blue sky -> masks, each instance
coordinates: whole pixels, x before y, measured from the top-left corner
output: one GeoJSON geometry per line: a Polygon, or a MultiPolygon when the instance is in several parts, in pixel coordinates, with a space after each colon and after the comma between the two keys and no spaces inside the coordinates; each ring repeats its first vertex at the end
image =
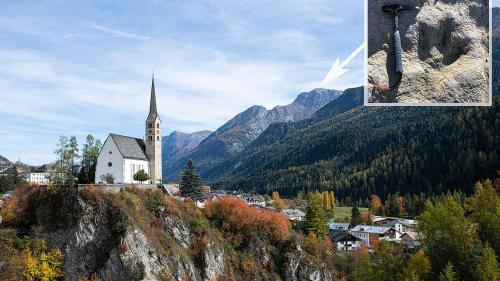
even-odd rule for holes
{"type": "MultiPolygon", "coordinates": [[[[148,108],[151,72],[155,72],[159,110],[164,124],[164,136],[174,130],[189,132],[206,129],[214,130],[234,115],[254,104],[270,107],[291,103],[298,93],[319,87],[322,80],[337,57],[345,58],[363,42],[363,1],[354,0],[218,1],[103,0],[95,1],[32,0],[3,1],[0,14],[0,154],[10,159],[36,164],[52,161],[58,135],[76,135],[82,143],[85,135],[91,133],[103,140],[109,132],[142,137],[148,108]]],[[[359,55],[349,66],[352,71],[326,87],[338,89],[361,85],[363,81],[362,59],[359,55]]]]}

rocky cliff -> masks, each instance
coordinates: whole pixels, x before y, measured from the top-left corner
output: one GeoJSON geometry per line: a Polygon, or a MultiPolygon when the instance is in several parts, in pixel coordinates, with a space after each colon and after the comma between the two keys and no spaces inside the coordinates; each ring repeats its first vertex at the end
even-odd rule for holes
{"type": "MultiPolygon", "coordinates": [[[[13,196],[15,201],[5,208],[18,213],[14,216],[8,216],[4,224],[9,227],[0,229],[0,245],[4,250],[0,255],[0,280],[13,280],[22,274],[28,274],[26,261],[13,258],[25,255],[19,245],[21,239],[44,239],[51,249],[59,249],[63,253],[61,267],[65,280],[88,280],[93,276],[102,280],[302,280],[332,280],[332,272],[321,262],[316,262],[303,250],[300,241],[293,238],[286,225],[277,232],[271,227],[275,220],[271,217],[263,217],[271,220],[264,224],[259,224],[260,219],[229,217],[222,218],[214,211],[209,215],[189,202],[177,201],[165,196],[159,191],[130,189],[115,193],[109,193],[99,189],[87,188],[78,191],[74,188],[59,187],[55,189],[18,189],[13,196]],[[232,225],[242,223],[237,229],[229,229],[223,219],[237,219],[232,225]],[[5,238],[15,230],[17,237],[5,238]],[[254,225],[246,230],[242,225],[254,225]]],[[[237,202],[238,212],[252,209],[237,202]]],[[[276,218],[280,221],[287,223],[286,218],[276,218]]],[[[224,217],[231,211],[224,211],[224,217]]],[[[263,216],[261,212],[253,215],[263,216]]]]}
{"type": "Polygon", "coordinates": [[[368,28],[368,69],[370,86],[369,91],[369,101],[381,103],[391,102],[404,103],[489,103],[489,10],[488,1],[482,0],[449,0],[445,1],[423,0],[412,0],[403,2],[420,7],[419,11],[400,11],[399,22],[403,52],[403,60],[405,71],[401,84],[389,92],[377,91],[373,85],[394,85],[399,77],[395,72],[394,37],[394,16],[390,14],[384,14],[381,7],[389,1],[379,0],[369,1],[368,16],[369,21],[368,28]]]}

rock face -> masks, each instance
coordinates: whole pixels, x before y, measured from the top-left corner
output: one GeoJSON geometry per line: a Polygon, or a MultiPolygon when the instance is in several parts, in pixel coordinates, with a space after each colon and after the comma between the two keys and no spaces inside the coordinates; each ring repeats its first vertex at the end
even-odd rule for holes
{"type": "MultiPolygon", "coordinates": [[[[156,219],[164,222],[158,230],[152,232],[150,228],[155,227],[148,223],[141,223],[146,217],[129,216],[125,210],[120,211],[113,196],[105,193],[76,193],[72,191],[63,196],[71,199],[64,203],[61,210],[68,213],[72,219],[50,232],[45,232],[43,227],[38,226],[33,228],[37,232],[36,236],[49,238],[49,244],[58,248],[63,252],[64,258],[63,262],[64,280],[73,281],[96,274],[102,281],[129,280],[147,280],[151,281],[176,280],[208,281],[217,280],[263,280],[259,277],[238,276],[239,264],[239,257],[248,256],[244,259],[256,264],[261,268],[265,276],[277,275],[277,265],[273,255],[276,254],[270,245],[258,239],[250,241],[247,247],[236,250],[223,234],[207,225],[193,229],[193,218],[185,213],[186,209],[177,214],[170,213],[163,208],[158,209],[156,219]],[[204,231],[203,238],[199,239],[200,230],[204,231]]],[[[280,280],[331,280],[331,274],[321,261],[315,261],[294,241],[289,252],[284,255],[283,265],[287,270],[282,273],[280,280]]],[[[140,205],[129,205],[138,213],[148,212],[140,205]]],[[[173,209],[179,211],[179,205],[173,209]]],[[[204,221],[198,216],[198,222],[204,221]]]]}
{"type": "Polygon", "coordinates": [[[302,280],[315,281],[329,281],[333,280],[333,276],[329,271],[324,268],[322,268],[320,264],[316,264],[312,262],[306,263],[304,260],[305,254],[301,247],[297,246],[286,266],[286,281],[298,281],[302,280]]]}
{"type": "Polygon", "coordinates": [[[386,86],[395,84],[399,77],[395,72],[394,37],[394,17],[390,14],[383,14],[382,6],[390,3],[386,0],[368,1],[368,98],[370,103],[489,103],[489,11],[488,0],[408,0],[402,2],[420,7],[420,11],[400,11],[399,22],[403,52],[403,62],[405,69],[401,84],[390,91],[380,91],[372,86],[377,84],[386,86]]]}
{"type": "MultiPolygon", "coordinates": [[[[127,227],[126,232],[120,240],[120,246],[116,247],[111,243],[113,235],[110,226],[109,206],[105,204],[95,204],[79,198],[78,205],[80,216],[76,225],[68,229],[62,229],[50,235],[50,241],[63,250],[65,258],[64,262],[65,280],[76,280],[83,276],[88,276],[95,272],[105,281],[124,280],[166,280],[164,278],[170,278],[170,280],[199,280],[192,260],[181,251],[176,248],[172,247],[168,256],[160,252],[156,248],[143,232],[133,224],[127,227]]],[[[189,239],[190,233],[182,223],[169,217],[169,223],[165,232],[172,235],[179,240],[179,247],[184,247],[189,239]]],[[[216,256],[216,252],[211,255],[216,256]]]]}
{"type": "Polygon", "coordinates": [[[201,142],[196,148],[186,155],[178,160],[168,161],[164,167],[164,174],[168,180],[176,179],[180,172],[184,167],[189,158],[195,161],[198,169],[202,175],[207,171],[229,157],[235,155],[240,152],[261,134],[271,124],[277,122],[295,122],[309,117],[316,111],[333,100],[340,96],[342,92],[333,90],[321,89],[315,89],[315,90],[298,95],[294,102],[285,106],[277,106],[273,109],[269,110],[261,106],[253,106],[235,116],[201,142]]]}
{"type": "Polygon", "coordinates": [[[195,132],[190,134],[176,131],[173,132],[169,135],[163,138],[163,142],[162,147],[163,155],[162,159],[172,161],[181,158],[187,154],[195,148],[206,138],[213,132],[206,130],[204,131],[195,132]]]}

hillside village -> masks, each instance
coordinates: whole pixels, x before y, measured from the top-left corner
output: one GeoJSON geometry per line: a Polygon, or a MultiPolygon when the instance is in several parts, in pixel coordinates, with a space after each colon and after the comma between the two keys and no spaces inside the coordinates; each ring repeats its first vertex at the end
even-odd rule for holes
{"type": "MultiPolygon", "coordinates": [[[[18,272],[39,276],[47,266],[42,258],[50,253],[54,259],[53,281],[68,273],[67,280],[77,280],[81,277],[108,280],[119,278],[134,280],[164,280],[164,275],[174,274],[173,281],[188,276],[192,280],[211,280],[216,277],[225,280],[252,280],[250,271],[257,275],[256,280],[269,280],[269,274],[280,280],[388,280],[394,277],[409,280],[435,280],[446,275],[460,275],[463,281],[479,275],[490,276],[499,269],[494,253],[500,249],[496,234],[500,229],[500,199],[498,193],[499,179],[480,180],[467,192],[440,187],[441,192],[364,194],[364,200],[357,194],[348,195],[323,187],[319,190],[303,187],[281,197],[279,190],[263,188],[257,180],[252,189],[226,189],[220,182],[206,183],[197,170],[196,162],[188,160],[176,183],[163,182],[161,120],[156,107],[156,89],[152,80],[149,114],[146,119],[144,138],[109,134],[104,143],[89,134],[81,150],[74,136],[58,138],[55,163],[34,167],[2,158],[3,169],[0,173],[0,240],[9,250],[0,256],[0,267],[13,276],[18,272]],[[90,240],[83,244],[71,237],[58,237],[58,232],[87,233],[80,223],[90,218],[94,221],[103,221],[102,229],[88,236],[90,240]],[[42,247],[26,246],[17,249],[18,233],[33,228],[24,244],[33,245],[31,239],[40,239],[42,247]],[[216,247],[215,235],[238,257],[226,258],[222,249],[216,247]],[[97,205],[114,215],[112,219],[97,217],[91,207],[97,205]],[[29,273],[19,268],[39,253],[38,260],[29,273]],[[185,261],[170,260],[171,256],[162,254],[178,248],[185,261]],[[267,255],[266,267],[257,270],[259,262],[252,256],[267,255]],[[79,265],[76,258],[81,251],[90,251],[89,258],[79,265]],[[106,246],[105,253],[85,248],[95,243],[106,246]],[[165,266],[163,259],[177,266],[188,264],[190,269],[173,269],[165,266]],[[467,242],[465,246],[454,243],[457,236],[467,242]],[[440,251],[455,251],[457,255],[443,256],[440,251]],[[20,255],[23,259],[12,264],[12,255],[20,255]],[[158,258],[144,256],[144,252],[157,253],[158,258]],[[498,214],[487,218],[476,215],[485,213],[498,214]],[[69,196],[73,201],[61,200],[59,196],[69,196]],[[160,238],[170,241],[166,249],[160,238]],[[54,221],[49,214],[57,214],[60,218],[54,221]],[[477,252],[473,258],[461,258],[477,252]],[[284,261],[286,269],[278,269],[284,261]]],[[[331,103],[337,104],[358,91],[347,91],[331,103]]],[[[92,229],[100,228],[91,224],[92,229]]]]}

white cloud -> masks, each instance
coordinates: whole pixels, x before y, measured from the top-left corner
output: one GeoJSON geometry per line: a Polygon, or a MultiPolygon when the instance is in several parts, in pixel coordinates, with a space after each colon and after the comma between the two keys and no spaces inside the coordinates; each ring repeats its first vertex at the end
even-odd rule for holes
{"type": "Polygon", "coordinates": [[[127,32],[115,29],[109,28],[99,24],[93,22],[89,22],[89,26],[92,28],[105,33],[110,34],[114,36],[120,37],[128,39],[139,40],[148,40],[151,39],[147,36],[140,35],[127,32]]]}

